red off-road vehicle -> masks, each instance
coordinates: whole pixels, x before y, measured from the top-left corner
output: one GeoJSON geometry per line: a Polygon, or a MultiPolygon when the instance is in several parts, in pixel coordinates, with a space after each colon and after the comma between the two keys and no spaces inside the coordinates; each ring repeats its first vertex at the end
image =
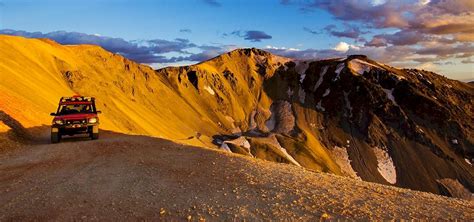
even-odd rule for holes
{"type": "Polygon", "coordinates": [[[98,139],[99,135],[99,121],[98,114],[101,112],[96,110],[95,101],[95,97],[76,96],[70,97],[63,97],[60,99],[58,108],[56,112],[50,115],[55,117],[52,122],[51,135],[51,143],[58,143],[64,135],[87,134],[92,140],[98,139]]]}

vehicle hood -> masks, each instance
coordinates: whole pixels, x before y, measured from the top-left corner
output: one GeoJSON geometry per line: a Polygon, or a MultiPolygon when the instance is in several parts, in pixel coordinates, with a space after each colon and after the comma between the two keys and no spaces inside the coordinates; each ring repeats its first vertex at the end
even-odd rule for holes
{"type": "Polygon", "coordinates": [[[77,114],[71,114],[58,116],[54,117],[54,120],[79,120],[88,119],[93,117],[97,118],[97,114],[92,113],[84,114],[79,113],[77,114]]]}

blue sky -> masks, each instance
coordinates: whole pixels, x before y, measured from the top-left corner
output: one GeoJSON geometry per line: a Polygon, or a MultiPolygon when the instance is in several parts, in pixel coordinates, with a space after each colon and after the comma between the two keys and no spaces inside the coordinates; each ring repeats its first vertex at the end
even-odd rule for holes
{"type": "Polygon", "coordinates": [[[4,4],[2,29],[12,29],[30,31],[52,32],[60,30],[80,32],[115,37],[120,37],[127,40],[188,38],[199,44],[224,43],[255,46],[276,45],[296,47],[303,43],[306,47],[329,47],[333,44],[337,43],[335,39],[328,39],[326,35],[316,36],[303,31],[302,27],[321,28],[333,22],[329,14],[321,10],[316,13],[302,13],[296,8],[292,9],[276,1],[254,1],[250,0],[230,1],[220,1],[220,6],[214,6],[199,0],[165,0],[161,1],[143,0],[128,1],[124,0],[99,0],[89,1],[61,0],[31,1],[19,0],[14,1],[4,0],[4,4]],[[272,39],[262,42],[251,44],[244,40],[235,36],[223,37],[222,34],[229,33],[235,30],[263,30],[267,33],[271,33],[272,39]],[[190,29],[193,33],[180,33],[179,29],[190,29]]]}
{"type": "Polygon", "coordinates": [[[133,0],[0,0],[0,33],[20,35],[31,37],[49,37],[61,43],[73,44],[89,43],[98,44],[109,50],[121,54],[139,62],[147,63],[155,67],[179,64],[192,64],[238,47],[256,47],[266,49],[280,55],[301,58],[318,58],[340,56],[348,54],[367,54],[374,59],[397,66],[423,68],[439,72],[455,79],[474,79],[473,65],[474,61],[474,33],[471,28],[474,15],[474,4],[468,0],[452,0],[448,6],[443,1],[413,0],[394,1],[388,0],[282,0],[233,0],[133,0]],[[434,19],[428,23],[424,20],[431,16],[442,19],[434,19]],[[450,29],[450,24],[458,29],[450,29]]]}

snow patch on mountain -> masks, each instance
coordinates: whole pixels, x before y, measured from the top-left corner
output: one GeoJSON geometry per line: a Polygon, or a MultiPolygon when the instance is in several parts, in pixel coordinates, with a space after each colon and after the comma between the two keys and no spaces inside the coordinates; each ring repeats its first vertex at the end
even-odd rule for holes
{"type": "Polygon", "coordinates": [[[247,149],[251,149],[249,148],[251,147],[249,141],[244,137],[239,137],[233,140],[227,140],[222,143],[225,144],[232,144],[234,145],[243,147],[247,149]]]}
{"type": "Polygon", "coordinates": [[[351,163],[347,150],[347,149],[348,148],[335,146],[331,151],[331,153],[335,160],[338,165],[340,166],[341,170],[349,176],[355,179],[359,180],[363,180],[358,176],[356,171],[352,168],[351,163]]]}
{"type": "Polygon", "coordinates": [[[472,164],[467,158],[463,159],[466,160],[464,161],[470,165],[472,165],[472,164]]]}
{"type": "Polygon", "coordinates": [[[254,157],[250,150],[251,146],[248,140],[244,137],[241,136],[237,138],[232,140],[226,140],[221,144],[220,149],[227,151],[231,151],[232,153],[232,149],[229,148],[233,146],[229,146],[231,143],[234,147],[235,146],[242,148],[246,155],[248,155],[252,157],[254,157]]]}
{"type": "Polygon", "coordinates": [[[220,147],[220,149],[221,149],[228,152],[232,152],[226,143],[222,143],[220,147]]]}
{"type": "Polygon", "coordinates": [[[342,63],[338,64],[335,71],[336,75],[336,77],[332,80],[335,81],[336,81],[340,79],[340,73],[345,66],[345,63],[342,63]]]}
{"type": "Polygon", "coordinates": [[[397,180],[396,179],[396,170],[392,159],[389,154],[385,150],[378,147],[374,147],[376,148],[373,148],[374,153],[377,159],[377,168],[379,172],[386,181],[392,184],[395,184],[397,180]]]}
{"type": "Polygon", "coordinates": [[[244,138],[244,137],[240,137],[236,139],[231,142],[234,142],[234,144],[239,145],[248,149],[250,149],[250,144],[247,139],[244,138]]]}
{"type": "Polygon", "coordinates": [[[270,118],[265,122],[265,125],[269,131],[271,131],[275,128],[276,124],[276,118],[274,112],[271,112],[270,118]]]}
{"type": "Polygon", "coordinates": [[[353,109],[351,105],[350,101],[348,97],[350,93],[350,91],[348,92],[343,91],[344,96],[345,106],[349,113],[350,114],[344,114],[347,115],[349,118],[352,117],[352,109],[353,109]]]}
{"type": "Polygon", "coordinates": [[[316,106],[317,109],[324,112],[325,110],[325,109],[322,105],[322,100],[320,100],[316,106]]]}
{"type": "Polygon", "coordinates": [[[321,96],[325,97],[330,94],[330,90],[331,91],[328,87],[328,89],[326,89],[325,93],[321,96]]]}
{"type": "Polygon", "coordinates": [[[300,77],[300,83],[304,83],[303,82],[306,76],[306,73],[302,73],[300,77]]]}
{"type": "Polygon", "coordinates": [[[393,95],[394,88],[390,89],[383,89],[383,90],[386,94],[388,99],[392,101],[394,104],[394,105],[398,106],[397,102],[395,101],[395,97],[393,95]]]}
{"type": "Polygon", "coordinates": [[[354,59],[350,61],[349,62],[349,67],[357,74],[362,75],[366,72],[370,72],[372,68],[376,68],[381,69],[381,67],[367,62],[359,59],[354,59]]]}
{"type": "Polygon", "coordinates": [[[325,75],[328,69],[328,66],[324,66],[326,67],[323,67],[321,72],[319,76],[319,78],[315,85],[313,89],[313,91],[314,93],[321,84],[322,84],[324,75],[325,75]]]}
{"type": "Polygon", "coordinates": [[[305,100],[306,94],[303,88],[301,87],[300,86],[298,93],[298,97],[301,104],[304,104],[305,100]]]}
{"type": "Polygon", "coordinates": [[[278,149],[273,151],[275,151],[275,152],[287,160],[291,163],[298,166],[301,166],[287,151],[284,147],[283,148],[276,138],[275,135],[272,134],[267,138],[272,145],[278,149]]]}
{"type": "Polygon", "coordinates": [[[309,66],[309,62],[305,61],[295,61],[296,65],[296,71],[300,76],[300,83],[304,83],[303,82],[306,76],[306,70],[307,70],[309,66]]]}
{"type": "Polygon", "coordinates": [[[288,98],[291,98],[294,93],[292,89],[289,87],[287,91],[288,98]]]}
{"type": "Polygon", "coordinates": [[[338,58],[337,61],[343,61],[347,59],[347,57],[340,57],[342,58],[338,58]]]}

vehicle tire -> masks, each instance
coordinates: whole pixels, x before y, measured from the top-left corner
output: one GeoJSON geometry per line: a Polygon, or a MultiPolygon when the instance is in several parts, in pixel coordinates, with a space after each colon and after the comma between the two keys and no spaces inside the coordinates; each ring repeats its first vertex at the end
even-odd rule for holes
{"type": "Polygon", "coordinates": [[[94,126],[91,132],[90,133],[90,138],[93,140],[97,140],[99,137],[99,130],[97,126],[94,126]]]}
{"type": "Polygon", "coordinates": [[[52,132],[51,135],[51,143],[59,143],[59,142],[61,138],[61,136],[59,132],[52,132]]]}
{"type": "Polygon", "coordinates": [[[97,140],[99,137],[99,133],[90,133],[90,136],[92,140],[97,140]]]}

